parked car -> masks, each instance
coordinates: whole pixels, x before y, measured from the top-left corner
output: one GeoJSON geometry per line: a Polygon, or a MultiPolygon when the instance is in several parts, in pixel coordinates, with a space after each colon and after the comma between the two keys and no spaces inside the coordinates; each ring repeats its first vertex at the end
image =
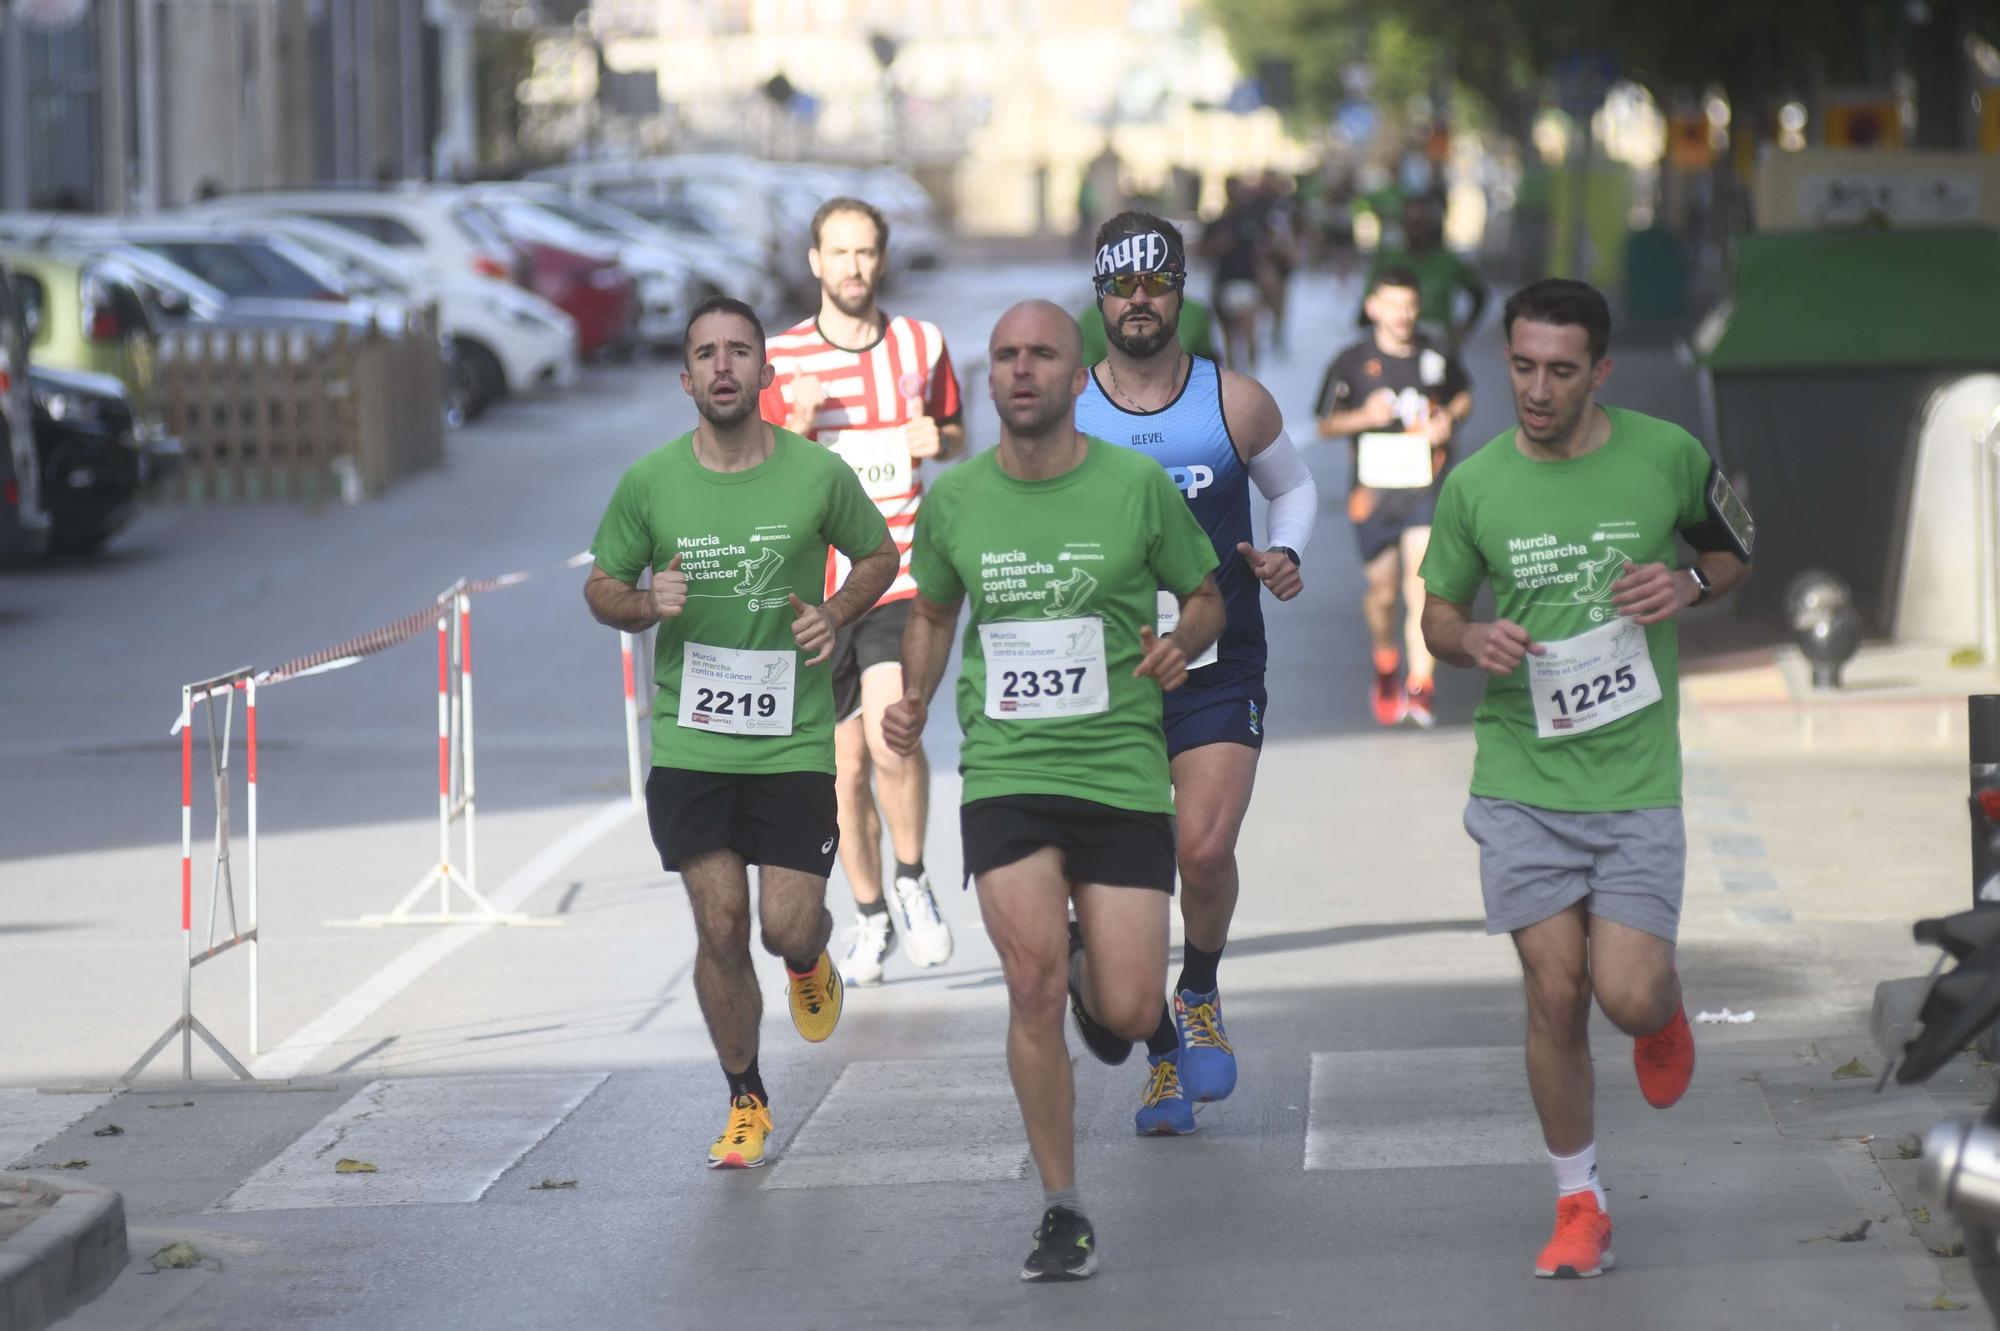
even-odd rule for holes
{"type": "Polygon", "coordinates": [[[500,282],[526,284],[525,259],[478,207],[453,186],[372,190],[290,191],[236,195],[207,201],[189,212],[205,215],[245,217],[304,216],[344,226],[393,249],[419,255],[439,281],[453,274],[468,274],[500,282]]]}
{"type": "Polygon", "coordinates": [[[574,163],[534,173],[529,179],[557,184],[577,195],[596,199],[627,211],[670,231],[689,235],[726,247],[736,271],[755,274],[771,287],[756,304],[768,313],[789,295],[776,275],[806,265],[803,252],[785,256],[775,207],[762,177],[745,171],[750,159],[721,155],[689,155],[677,157],[574,163]]]}
{"type": "Polygon", "coordinates": [[[464,272],[437,272],[416,252],[392,248],[346,227],[301,216],[272,216],[247,223],[234,219],[212,224],[264,228],[309,251],[333,269],[345,288],[378,298],[388,297],[418,308],[434,304],[446,343],[448,419],[474,419],[500,398],[544,385],[568,388],[578,376],[575,321],[557,307],[531,292],[464,272]]]}
{"type": "Polygon", "coordinates": [[[13,559],[40,553],[47,545],[49,522],[41,501],[40,468],[36,451],[31,388],[25,371],[29,363],[27,334],[4,262],[0,262],[0,558],[13,559]]]}
{"type": "Polygon", "coordinates": [[[553,191],[546,187],[509,184],[471,186],[468,191],[519,247],[541,242],[578,253],[604,250],[614,254],[620,267],[633,278],[637,295],[636,334],[639,343],[658,349],[680,346],[688,314],[698,297],[694,266],[674,248],[632,239],[600,225],[585,225],[550,203],[553,191]]]}
{"type": "Polygon", "coordinates": [[[589,232],[623,245],[637,245],[678,255],[690,268],[694,286],[690,297],[694,303],[713,295],[729,295],[764,310],[777,300],[777,286],[762,267],[743,261],[741,250],[717,238],[686,230],[673,230],[590,195],[550,181],[515,182],[508,187],[589,232]]]}
{"type": "Polygon", "coordinates": [[[124,384],[110,375],[31,365],[29,376],[34,412],[36,446],[44,490],[43,501],[50,520],[48,548],[52,554],[92,555],[136,513],[145,490],[169,476],[181,458],[178,443],[161,436],[143,437],[124,384]]]}
{"type": "Polygon", "coordinates": [[[546,228],[531,230],[517,222],[507,237],[527,259],[527,287],[562,309],[576,322],[579,354],[587,358],[609,351],[627,354],[635,344],[639,302],[635,283],[620,265],[616,249],[572,231],[558,234],[546,228]]]}
{"type": "Polygon", "coordinates": [[[88,253],[47,247],[1,249],[28,332],[30,361],[36,367],[109,374],[124,385],[144,434],[156,428],[159,416],[153,331],[138,292],[88,253]]]}

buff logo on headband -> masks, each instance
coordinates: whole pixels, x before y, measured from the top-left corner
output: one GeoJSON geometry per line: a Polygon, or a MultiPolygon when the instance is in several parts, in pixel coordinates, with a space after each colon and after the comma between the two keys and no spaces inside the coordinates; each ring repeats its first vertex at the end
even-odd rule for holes
{"type": "Polygon", "coordinates": [[[1098,249],[1095,266],[1095,275],[1101,277],[1123,273],[1185,272],[1185,260],[1180,246],[1159,231],[1147,230],[1106,244],[1098,249]]]}

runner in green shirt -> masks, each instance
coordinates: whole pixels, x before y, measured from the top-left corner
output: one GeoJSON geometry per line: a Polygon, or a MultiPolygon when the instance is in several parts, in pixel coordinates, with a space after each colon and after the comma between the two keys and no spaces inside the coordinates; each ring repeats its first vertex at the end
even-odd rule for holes
{"type": "Polygon", "coordinates": [[[1158,1024],[1176,854],[1161,697],[1187,679],[1187,663],[1213,643],[1225,621],[1213,546],[1162,467],[1148,456],[1077,433],[1073,413],[1085,381],[1078,328],[1065,312],[1043,300],[1012,307],[994,329],[990,346],[991,386],[1003,427],[1000,444],[941,477],[919,515],[911,565],[920,592],[902,644],[906,695],[884,715],[885,739],[900,752],[914,752],[947,660],[960,603],[971,598],[956,699],[962,728],[964,862],[1009,983],[1009,1067],[1044,1190],[1044,1213],[1022,1279],[1083,1279],[1097,1268],[1096,1238],[1077,1196],[1074,1163],[1074,1086],[1064,1031],[1066,905],[1072,901],[1092,965],[1078,978],[1095,1020],[1129,1041],[1146,1038],[1158,1024]],[[1181,599],[1176,632],[1156,638],[1157,592],[1163,587],[1181,599]]]}
{"type": "Polygon", "coordinates": [[[1393,267],[1407,268],[1417,276],[1424,322],[1454,355],[1477,323],[1488,299],[1487,285],[1476,269],[1444,245],[1442,205],[1436,198],[1418,197],[1405,200],[1400,211],[1405,243],[1400,248],[1384,246],[1371,263],[1366,288],[1372,291],[1377,275],[1393,267]],[[1463,290],[1471,301],[1462,318],[1458,315],[1456,297],[1463,290]]]}
{"type": "Polygon", "coordinates": [[[1537,1276],[1594,1277],[1611,1264],[1611,1224],[1595,1158],[1588,1020],[1591,1000],[1635,1042],[1633,1057],[1642,1095],[1659,1109],[1675,1104],[1690,1083],[1696,1058],[1673,959],[1684,877],[1675,616],[1747,578],[1755,528],[1700,444],[1676,425],[1598,403],[1595,396],[1611,372],[1609,305],[1589,285],[1549,278],[1515,293],[1502,317],[1518,424],[1446,475],[1421,573],[1427,590],[1422,632],[1438,660],[1491,675],[1473,726],[1477,752],[1465,826],[1479,846],[1488,932],[1512,934],[1526,978],[1528,1078],[1558,1186],[1557,1225],[1534,1265],[1537,1276]],[[1482,583],[1492,583],[1498,618],[1475,623],[1470,608],[1482,583]],[[1676,568],[1677,536],[1697,552],[1694,564],[1676,568]]]}
{"type": "Polygon", "coordinates": [[[682,875],[698,929],[694,984],[731,1092],[730,1121],[709,1152],[710,1167],[761,1166],[772,1122],[757,1060],[761,996],[749,951],[749,864],[759,867],[759,922],[765,947],[785,959],[793,1024],[809,1042],[830,1036],[842,1007],[841,982],[825,949],[833,925],[823,901],[837,841],[831,688],[825,666],[838,628],[868,610],[896,575],[899,554],[879,513],[849,466],[823,448],[759,419],[757,393],[771,381],[762,326],[749,305],[719,296],[697,304],[688,324],[682,385],[701,415],[695,430],[634,464],[621,479],[596,534],[586,598],[597,621],[633,633],[657,626],[652,770],[646,788],[649,824],[664,867],[682,875]],[[820,604],[829,545],[853,561],[841,588],[820,604]],[[636,584],[649,567],[651,586],[636,584]]]}

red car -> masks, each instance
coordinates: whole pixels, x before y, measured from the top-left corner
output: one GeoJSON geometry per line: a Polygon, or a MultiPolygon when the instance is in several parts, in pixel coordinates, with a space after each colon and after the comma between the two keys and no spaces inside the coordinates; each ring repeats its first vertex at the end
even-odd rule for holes
{"type": "Polygon", "coordinates": [[[634,345],[640,302],[636,284],[619,263],[616,250],[607,246],[592,246],[580,238],[558,243],[552,238],[502,226],[503,233],[523,258],[525,270],[520,279],[521,284],[559,307],[576,321],[579,356],[589,358],[607,349],[628,349],[634,345]]]}

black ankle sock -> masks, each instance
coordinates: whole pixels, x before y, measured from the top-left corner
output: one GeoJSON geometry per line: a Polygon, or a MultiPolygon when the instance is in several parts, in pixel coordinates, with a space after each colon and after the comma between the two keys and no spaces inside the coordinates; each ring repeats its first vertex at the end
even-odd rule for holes
{"type": "Polygon", "coordinates": [[[1203,994],[1214,992],[1218,987],[1217,971],[1223,948],[1207,951],[1187,942],[1184,946],[1184,963],[1176,988],[1203,994]]]}
{"type": "Polygon", "coordinates": [[[732,1101],[743,1094],[752,1095],[768,1107],[769,1102],[761,1077],[757,1060],[754,1056],[747,1068],[742,1073],[731,1073],[725,1068],[725,1077],[728,1083],[732,1101]]]}
{"type": "Polygon", "coordinates": [[[916,879],[922,877],[926,871],[921,859],[913,863],[896,862],[896,877],[916,879]]]}
{"type": "Polygon", "coordinates": [[[888,910],[886,899],[880,898],[872,902],[856,902],[857,915],[864,918],[887,914],[888,910]]]}
{"type": "Polygon", "coordinates": [[[791,958],[784,958],[784,963],[791,974],[802,975],[808,975],[816,971],[819,956],[815,955],[809,959],[802,962],[791,958]]]}
{"type": "Polygon", "coordinates": [[[1156,1029],[1146,1040],[1147,1048],[1150,1055],[1157,1056],[1177,1049],[1179,1044],[1178,1030],[1171,1008],[1163,1004],[1160,1021],[1156,1029]]]}

